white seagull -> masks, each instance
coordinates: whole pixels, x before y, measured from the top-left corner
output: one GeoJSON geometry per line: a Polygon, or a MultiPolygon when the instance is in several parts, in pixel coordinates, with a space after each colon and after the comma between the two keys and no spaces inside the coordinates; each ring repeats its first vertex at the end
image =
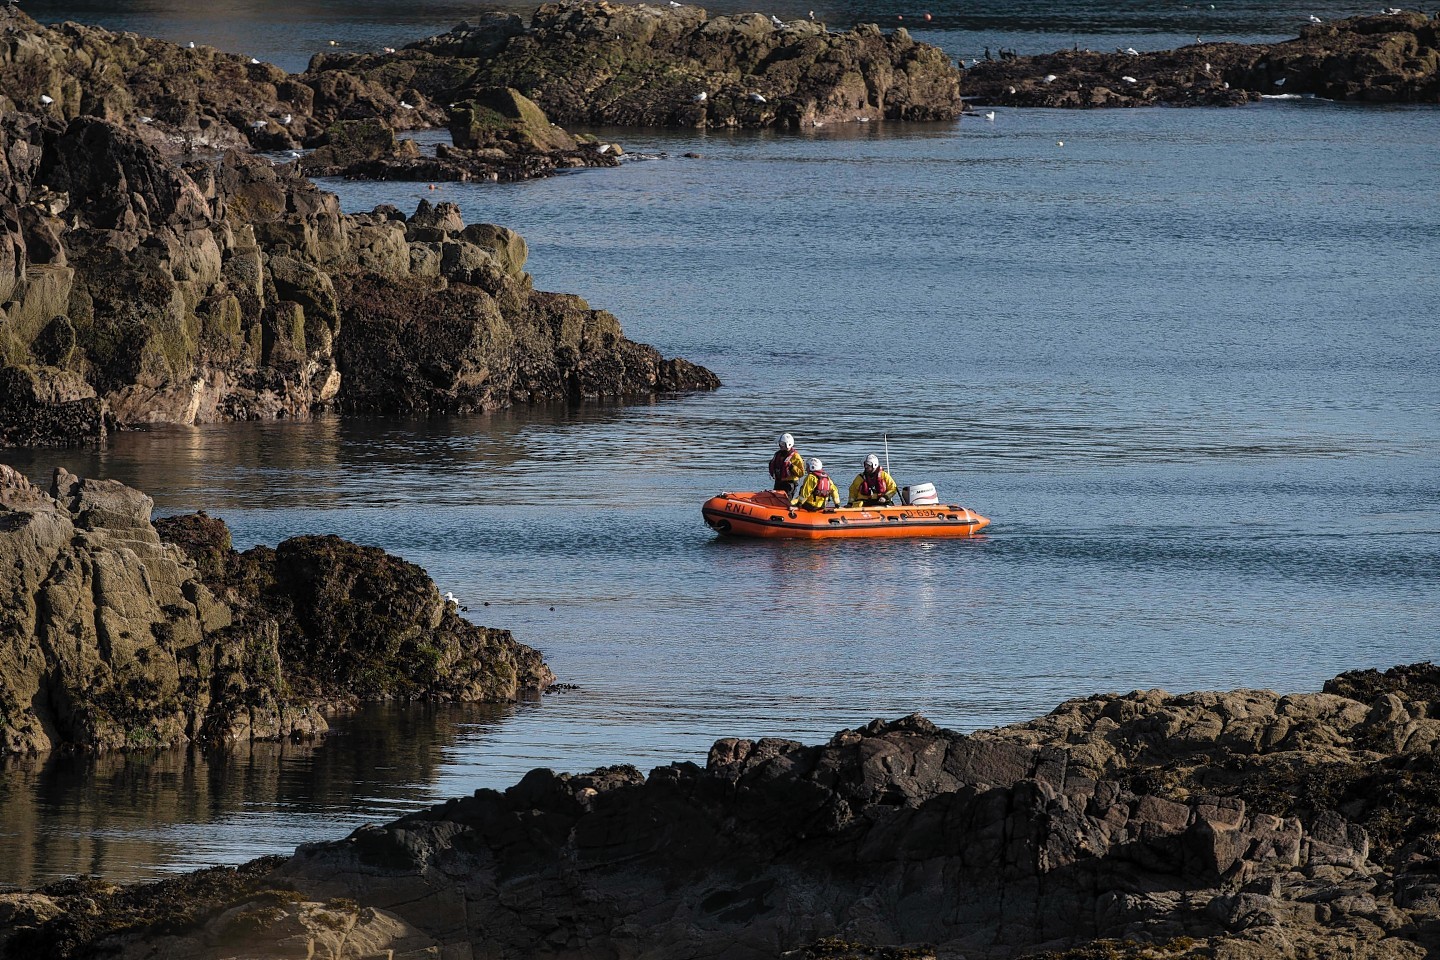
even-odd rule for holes
{"type": "Polygon", "coordinates": [[[47,95],[41,95],[40,102],[45,105],[49,105],[53,103],[54,99],[47,95]]]}
{"type": "Polygon", "coordinates": [[[669,6],[672,8],[678,8],[682,6],[682,4],[676,0],[669,0],[669,6]]]}
{"type": "Polygon", "coordinates": [[[188,49],[196,49],[196,45],[194,41],[190,41],[188,44],[188,49]]]}
{"type": "Polygon", "coordinates": [[[256,58],[251,57],[249,61],[251,65],[257,65],[261,62],[256,58]]]}
{"type": "Polygon", "coordinates": [[[250,128],[257,131],[266,129],[268,125],[267,121],[263,120],[256,120],[249,124],[250,128]]]}
{"type": "Polygon", "coordinates": [[[444,599],[447,603],[456,604],[458,605],[458,600],[452,593],[447,591],[444,596],[444,599]]]}
{"type": "Polygon", "coordinates": [[[983,115],[985,120],[990,121],[994,121],[996,115],[993,110],[987,112],[983,115]]]}
{"type": "Polygon", "coordinates": [[[1132,84],[1134,84],[1138,82],[1136,78],[1127,75],[1120,78],[1125,82],[1132,84]]]}
{"type": "Polygon", "coordinates": [[[752,102],[762,104],[767,102],[765,97],[761,94],[757,92],[749,93],[748,99],[752,102]]]}
{"type": "Polygon", "coordinates": [[[1139,52],[1133,47],[1130,47],[1125,50],[1125,54],[1132,56],[1138,56],[1139,52]]]}
{"type": "Polygon", "coordinates": [[[1058,77],[1053,74],[1048,74],[1043,78],[1043,82],[1047,84],[1053,83],[1058,77]]]}
{"type": "Polygon", "coordinates": [[[1287,78],[1283,77],[1275,81],[1274,85],[1278,87],[1283,86],[1286,82],[1287,78]]]}
{"type": "Polygon", "coordinates": [[[708,92],[702,91],[692,97],[694,103],[703,103],[707,101],[708,97],[708,92]]]}
{"type": "Polygon", "coordinates": [[[784,26],[784,22],[774,15],[772,14],[770,18],[772,25],[778,28],[784,26]]]}
{"type": "Polygon", "coordinates": [[[403,100],[399,102],[399,108],[407,110],[413,110],[414,106],[403,100]]]}
{"type": "Polygon", "coordinates": [[[138,118],[140,123],[144,124],[148,124],[153,123],[153,118],[148,116],[142,116],[138,118]]]}
{"type": "Polygon", "coordinates": [[[293,120],[292,114],[288,113],[280,118],[279,122],[283,125],[289,125],[293,120]]]}
{"type": "Polygon", "coordinates": [[[1317,24],[1322,23],[1322,19],[1312,14],[1308,16],[1309,22],[1317,24]]]}

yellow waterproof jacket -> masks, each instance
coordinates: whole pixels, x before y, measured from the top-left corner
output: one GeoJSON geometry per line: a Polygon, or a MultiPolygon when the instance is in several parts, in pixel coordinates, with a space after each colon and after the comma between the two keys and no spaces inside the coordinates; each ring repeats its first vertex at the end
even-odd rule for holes
{"type": "Polygon", "coordinates": [[[838,508],[840,502],[836,486],[823,471],[818,473],[811,473],[806,476],[798,492],[791,500],[792,505],[803,506],[808,509],[817,510],[823,509],[828,501],[832,499],[838,508]]]}
{"type": "Polygon", "coordinates": [[[799,480],[805,473],[804,461],[798,450],[792,449],[782,461],[779,451],[773,456],[768,468],[777,485],[783,484],[787,487],[799,480]]]}
{"type": "Polygon", "coordinates": [[[863,471],[856,476],[849,489],[847,506],[858,505],[876,505],[881,499],[892,500],[897,499],[898,487],[889,473],[882,468],[878,473],[879,479],[883,487],[883,493],[877,497],[873,492],[867,496],[864,490],[866,476],[863,471]]]}

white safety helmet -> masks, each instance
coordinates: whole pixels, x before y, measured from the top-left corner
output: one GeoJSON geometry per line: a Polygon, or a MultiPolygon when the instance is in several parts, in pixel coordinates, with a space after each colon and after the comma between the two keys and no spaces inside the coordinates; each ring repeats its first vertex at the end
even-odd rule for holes
{"type": "Polygon", "coordinates": [[[869,454],[864,461],[864,468],[866,473],[874,473],[879,469],[880,463],[879,458],[873,454],[869,454]]]}
{"type": "Polygon", "coordinates": [[[777,444],[779,449],[784,450],[792,450],[794,447],[794,440],[791,434],[787,433],[783,433],[778,439],[777,444]]]}
{"type": "Polygon", "coordinates": [[[807,469],[811,472],[818,472],[823,470],[823,462],[818,458],[811,458],[806,462],[807,469]]]}

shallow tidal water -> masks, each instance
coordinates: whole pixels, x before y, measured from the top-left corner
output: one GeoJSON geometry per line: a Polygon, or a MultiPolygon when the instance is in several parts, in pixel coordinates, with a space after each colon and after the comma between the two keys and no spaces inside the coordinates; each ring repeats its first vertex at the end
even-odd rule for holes
{"type": "Polygon", "coordinates": [[[1303,100],[1230,110],[1002,111],[993,123],[823,130],[804,135],[610,132],[644,160],[520,185],[330,184],[351,211],[428,199],[458,202],[468,220],[508,224],[527,236],[537,287],[578,293],[620,316],[628,335],[714,368],[726,384],[718,393],[434,420],[345,420],[164,429],[119,435],[103,450],[5,454],[39,481],[57,464],[143,488],[163,514],[203,508],[229,522],[239,547],[330,531],[413,559],[484,622],[541,649],[568,690],[512,707],[368,710],[320,746],[264,746],[222,759],[184,752],[9,767],[0,778],[0,881],[28,884],[79,871],[126,879],[278,852],[479,787],[506,787],[535,765],[575,771],[612,763],[696,762],[723,735],[824,740],[840,728],[917,711],[962,731],[1027,719],[1072,696],[1159,686],[1174,691],[1255,686],[1312,691],[1338,671],[1434,658],[1440,651],[1440,198],[1434,190],[1440,110],[1356,108],[1303,100]],[[888,451],[900,483],[923,480],[995,521],[972,541],[820,544],[720,542],[699,521],[699,503],[718,490],[755,488],[781,429],[847,482],[866,453],[888,451]]]}

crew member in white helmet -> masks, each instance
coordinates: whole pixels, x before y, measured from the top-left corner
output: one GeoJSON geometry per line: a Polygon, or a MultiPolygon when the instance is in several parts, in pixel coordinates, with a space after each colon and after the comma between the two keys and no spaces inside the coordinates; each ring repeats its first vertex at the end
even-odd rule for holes
{"type": "Polygon", "coordinates": [[[836,507],[841,506],[836,486],[824,471],[822,461],[817,458],[811,458],[805,463],[808,471],[798,491],[791,499],[791,506],[801,506],[811,510],[821,510],[826,508],[828,502],[833,500],[836,507]]]}
{"type": "Polygon", "coordinates": [[[889,473],[881,467],[878,456],[871,454],[866,457],[861,474],[857,475],[850,486],[847,507],[887,505],[893,503],[898,494],[897,485],[889,473]]]}
{"type": "Polygon", "coordinates": [[[769,462],[768,471],[773,480],[773,489],[783,493],[788,499],[792,494],[797,484],[805,472],[805,461],[795,446],[792,434],[784,433],[777,440],[777,451],[769,462]]]}

